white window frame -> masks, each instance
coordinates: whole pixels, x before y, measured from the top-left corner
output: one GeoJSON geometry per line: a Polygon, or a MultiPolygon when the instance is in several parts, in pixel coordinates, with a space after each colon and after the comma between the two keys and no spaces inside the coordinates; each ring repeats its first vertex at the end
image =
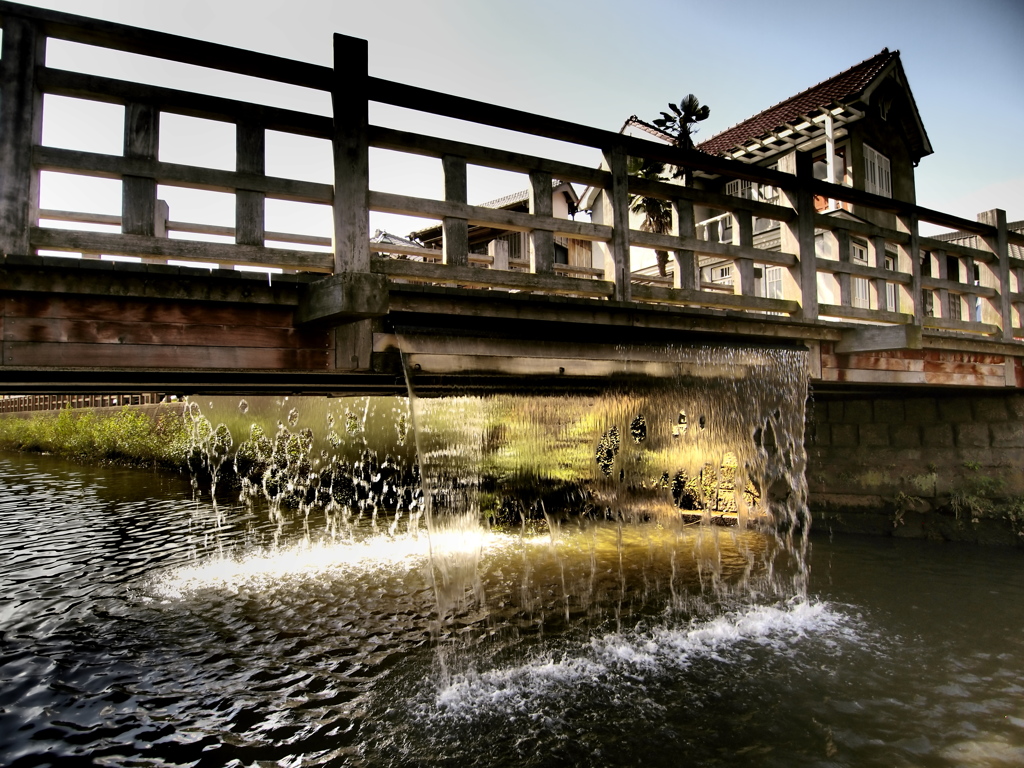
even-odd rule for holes
{"type": "MultiPolygon", "coordinates": [[[[851,276],[851,306],[870,309],[870,293],[869,282],[866,278],[851,276]]],[[[868,265],[868,246],[864,243],[854,240],[850,244],[850,258],[852,263],[864,265],[868,265]]]]}
{"type": "Polygon", "coordinates": [[[892,184],[890,163],[889,159],[866,144],[864,146],[865,191],[889,198],[892,198],[892,184]]]}

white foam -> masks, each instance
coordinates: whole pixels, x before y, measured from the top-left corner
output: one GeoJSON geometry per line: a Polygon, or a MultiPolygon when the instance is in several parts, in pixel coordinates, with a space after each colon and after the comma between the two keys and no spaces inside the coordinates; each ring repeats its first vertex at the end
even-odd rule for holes
{"type": "Polygon", "coordinates": [[[425,531],[399,536],[376,535],[359,540],[318,543],[306,542],[247,553],[242,556],[222,555],[166,571],[152,582],[149,592],[162,599],[181,599],[198,590],[213,589],[235,592],[244,587],[255,587],[288,579],[329,577],[333,574],[360,572],[392,572],[426,565],[431,554],[457,556],[473,554],[488,554],[522,543],[520,537],[477,529],[467,529],[432,533],[429,537],[425,531]]]}
{"type": "Polygon", "coordinates": [[[422,714],[468,720],[488,715],[528,715],[541,711],[552,711],[551,699],[578,696],[580,686],[611,691],[657,679],[675,670],[684,669],[698,658],[725,659],[742,642],[781,648],[791,646],[794,641],[812,635],[850,633],[847,617],[821,602],[792,601],[781,605],[751,607],[727,613],[709,621],[694,622],[681,627],[663,627],[644,632],[611,634],[595,639],[572,655],[539,659],[517,666],[459,675],[439,690],[433,703],[433,712],[422,714]]]}

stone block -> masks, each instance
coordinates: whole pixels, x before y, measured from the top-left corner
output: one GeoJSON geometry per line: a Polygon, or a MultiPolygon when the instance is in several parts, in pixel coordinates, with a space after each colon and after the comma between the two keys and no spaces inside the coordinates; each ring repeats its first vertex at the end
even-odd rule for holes
{"type": "Polygon", "coordinates": [[[867,424],[873,422],[873,415],[871,402],[867,400],[853,400],[844,403],[844,411],[842,421],[846,424],[867,424]]]}
{"type": "Polygon", "coordinates": [[[856,447],[858,444],[858,430],[856,425],[848,424],[833,424],[831,427],[831,443],[833,447],[856,447]]]}
{"type": "Polygon", "coordinates": [[[828,420],[833,423],[837,423],[842,422],[844,410],[844,402],[837,400],[833,400],[828,403],[828,420]]]}
{"type": "Polygon", "coordinates": [[[1024,422],[1006,422],[1004,423],[993,423],[989,425],[991,430],[992,440],[991,444],[993,448],[1024,448],[1024,422]]]}
{"type": "Polygon", "coordinates": [[[908,398],[904,403],[904,416],[907,423],[922,425],[925,424],[933,424],[938,421],[938,409],[935,399],[931,398],[908,398]]]}
{"type": "Polygon", "coordinates": [[[1005,422],[1008,418],[1008,411],[1005,400],[1000,397],[985,397],[976,399],[974,406],[974,414],[977,421],[993,423],[998,422],[1005,422]]]}
{"type": "Polygon", "coordinates": [[[889,445],[889,429],[887,424],[860,424],[859,431],[860,446],[865,448],[872,447],[881,447],[889,445]]]}
{"type": "Polygon", "coordinates": [[[874,421],[891,425],[902,423],[905,419],[905,414],[904,403],[900,400],[883,399],[874,401],[874,421]]]}
{"type": "Polygon", "coordinates": [[[973,420],[973,412],[971,406],[971,400],[967,398],[951,398],[938,400],[939,418],[944,421],[955,423],[969,422],[973,420]]]}
{"type": "Polygon", "coordinates": [[[982,423],[959,423],[955,425],[956,446],[959,448],[987,448],[990,444],[989,425],[982,423]]]}
{"type": "Polygon", "coordinates": [[[922,426],[922,443],[923,447],[940,448],[953,447],[954,443],[952,427],[948,424],[938,423],[933,423],[922,426]]]}
{"type": "Polygon", "coordinates": [[[1010,415],[1015,419],[1024,421],[1024,396],[1014,395],[1007,398],[1006,403],[1010,415]]]}
{"type": "Polygon", "coordinates": [[[890,441],[893,446],[899,448],[916,448],[921,446],[921,430],[919,426],[912,424],[898,424],[890,427],[890,441]]]}

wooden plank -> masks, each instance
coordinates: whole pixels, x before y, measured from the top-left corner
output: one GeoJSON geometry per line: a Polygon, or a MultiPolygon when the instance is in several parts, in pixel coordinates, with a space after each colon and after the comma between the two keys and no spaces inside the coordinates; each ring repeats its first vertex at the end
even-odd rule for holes
{"type": "Polygon", "coordinates": [[[746,246],[702,240],[695,237],[679,238],[672,235],[630,230],[630,244],[652,248],[691,250],[699,254],[725,257],[735,260],[746,259],[761,263],[790,267],[797,263],[796,257],[789,253],[768,250],[746,246]]]}
{"type": "Polygon", "coordinates": [[[922,250],[935,251],[941,250],[957,256],[961,258],[971,258],[981,263],[993,263],[996,259],[993,253],[953,242],[924,237],[920,237],[920,246],[922,250]]]}
{"type": "MultiPolygon", "coordinates": [[[[122,180],[122,233],[133,235],[154,236],[156,232],[157,184],[153,178],[125,175],[122,180]]],[[[124,157],[146,161],[156,161],[159,147],[159,112],[149,104],[128,103],[124,111],[124,134],[123,151],[124,157]]]]}
{"type": "Polygon", "coordinates": [[[783,223],[795,220],[794,210],[784,206],[747,199],[703,189],[686,187],[674,182],[630,177],[629,184],[631,194],[638,194],[650,197],[656,197],[669,201],[674,199],[683,200],[716,210],[730,213],[745,212],[757,217],[774,220],[783,223]]]}
{"type": "Polygon", "coordinates": [[[514,231],[528,232],[534,229],[545,229],[559,236],[596,241],[608,241],[612,236],[612,227],[564,219],[536,216],[526,213],[400,195],[375,191],[370,191],[370,206],[372,211],[416,216],[441,220],[447,216],[467,219],[470,224],[514,231]]]}
{"type": "Polygon", "coordinates": [[[423,281],[481,287],[497,287],[521,291],[556,293],[580,296],[609,297],[614,294],[614,286],[606,281],[573,278],[550,275],[540,275],[502,270],[481,269],[467,266],[459,267],[401,260],[377,259],[372,262],[372,271],[392,277],[423,281]]]}
{"type": "Polygon", "coordinates": [[[534,170],[545,172],[560,180],[604,188],[610,184],[611,176],[607,171],[498,149],[376,126],[370,126],[370,145],[379,148],[438,158],[448,155],[460,156],[475,165],[517,172],[527,172],[534,170]]]}
{"type": "MultiPolygon", "coordinates": [[[[235,240],[238,244],[263,247],[265,235],[265,194],[259,191],[239,189],[236,193],[235,206],[235,240]]],[[[239,172],[261,176],[265,176],[266,132],[261,125],[243,121],[236,126],[236,168],[239,172]]]]}
{"type": "Polygon", "coordinates": [[[5,27],[14,16],[34,19],[48,36],[153,57],[326,91],[330,90],[332,75],[330,68],[299,61],[205,41],[71,14],[35,8],[0,0],[0,17],[5,18],[5,27]]]}
{"type": "Polygon", "coordinates": [[[367,41],[335,33],[333,40],[334,71],[331,89],[334,124],[332,140],[334,164],[334,185],[335,197],[333,203],[335,273],[350,272],[368,272],[370,268],[369,231],[369,179],[368,100],[370,96],[368,81],[368,46],[367,41]]]}
{"type": "Polygon", "coordinates": [[[37,146],[32,150],[33,161],[39,170],[66,172],[106,178],[122,178],[126,175],[153,178],[156,183],[233,193],[236,189],[246,189],[263,192],[270,198],[325,204],[333,204],[334,190],[331,185],[170,163],[48,147],[37,146]]]}
{"type": "Polygon", "coordinates": [[[41,228],[31,229],[31,242],[36,248],[118,255],[153,256],[184,261],[194,261],[251,266],[272,267],[317,272],[333,272],[333,255],[323,253],[204,242],[140,236],[41,228]]]}
{"type": "Polygon", "coordinates": [[[798,302],[784,300],[742,295],[671,288],[658,286],[634,284],[633,289],[633,300],[673,304],[702,306],[711,308],[783,313],[790,315],[799,311],[798,302]]]}
{"type": "Polygon", "coordinates": [[[917,212],[908,215],[897,217],[897,225],[900,231],[908,235],[907,241],[898,245],[901,256],[901,263],[911,265],[911,272],[912,278],[909,288],[909,295],[912,302],[914,321],[914,325],[922,326],[924,322],[924,309],[922,287],[921,254],[919,220],[917,212]]]}
{"type": "Polygon", "coordinates": [[[249,323],[240,325],[230,324],[190,323],[126,322],[86,319],[7,317],[4,325],[3,340],[11,342],[102,344],[150,344],[180,346],[231,346],[292,349],[326,347],[326,331],[318,334],[292,328],[264,327],[249,323]]]}
{"type": "MultiPolygon", "coordinates": [[[[454,266],[467,266],[469,257],[468,222],[464,217],[447,216],[442,219],[442,246],[444,263],[454,266]]],[[[447,155],[442,158],[442,166],[445,201],[463,205],[467,203],[468,188],[467,183],[467,166],[465,158],[447,155]]]]}
{"type": "Polygon", "coordinates": [[[43,67],[37,70],[38,87],[47,93],[119,104],[134,102],[152,104],[158,111],[225,122],[246,122],[263,125],[266,129],[330,140],[333,122],[330,117],[156,86],[43,67]]]}
{"type": "Polygon", "coordinates": [[[42,96],[34,83],[35,66],[42,64],[45,57],[45,42],[34,25],[20,18],[5,17],[0,58],[0,166],[0,254],[30,254],[29,229],[36,223],[39,189],[38,173],[34,171],[31,162],[31,147],[42,140],[42,96]]]}
{"type": "Polygon", "coordinates": [[[920,327],[905,324],[899,325],[855,328],[843,331],[843,337],[835,346],[835,353],[840,354],[859,353],[873,351],[911,349],[920,349],[922,345],[922,333],[920,327]]]}
{"type": "Polygon", "coordinates": [[[90,320],[98,322],[152,323],[167,325],[192,325],[253,326],[289,329],[294,327],[295,307],[252,304],[229,304],[210,301],[182,301],[143,299],[136,297],[52,294],[48,295],[14,294],[5,298],[8,317],[30,320],[90,320]]]}
{"type": "Polygon", "coordinates": [[[138,369],[136,368],[185,369],[325,370],[327,366],[327,349],[286,349],[254,348],[235,346],[219,347],[128,344],[87,344],[69,343],[39,344],[28,342],[4,342],[9,366],[138,369]]]}
{"type": "Polygon", "coordinates": [[[904,313],[842,305],[823,304],[819,306],[819,314],[828,317],[838,317],[884,323],[907,324],[913,322],[913,315],[904,313]]]}
{"type": "Polygon", "coordinates": [[[814,228],[836,232],[840,231],[854,235],[858,235],[866,239],[881,237],[887,242],[898,244],[906,244],[909,240],[909,234],[902,232],[882,227],[866,222],[843,218],[834,215],[815,213],[813,217],[814,228]]]}
{"type": "Polygon", "coordinates": [[[52,209],[40,209],[38,213],[41,220],[50,220],[108,225],[121,227],[122,219],[121,215],[105,214],[101,214],[73,211],[67,211],[52,209]]]}
{"type": "Polygon", "coordinates": [[[996,325],[934,317],[925,317],[923,324],[925,328],[930,328],[951,331],[959,331],[989,335],[996,335],[1001,334],[1001,329],[996,325]]]}
{"type": "Polygon", "coordinates": [[[947,291],[953,293],[967,295],[975,295],[987,298],[994,298],[999,295],[996,289],[983,286],[963,283],[955,280],[943,279],[934,277],[922,276],[921,281],[923,289],[947,291]]]}
{"type": "Polygon", "coordinates": [[[816,269],[821,272],[852,275],[866,278],[881,279],[887,282],[902,284],[910,284],[914,278],[911,274],[903,273],[850,262],[844,262],[821,258],[815,258],[816,269]]]}
{"type": "Polygon", "coordinates": [[[994,227],[995,233],[985,238],[986,245],[991,251],[991,255],[995,262],[993,269],[998,295],[999,320],[1002,327],[1002,336],[1005,341],[1013,340],[1013,309],[1010,297],[1011,290],[1007,217],[1005,210],[994,209],[978,215],[979,221],[994,227]]]}

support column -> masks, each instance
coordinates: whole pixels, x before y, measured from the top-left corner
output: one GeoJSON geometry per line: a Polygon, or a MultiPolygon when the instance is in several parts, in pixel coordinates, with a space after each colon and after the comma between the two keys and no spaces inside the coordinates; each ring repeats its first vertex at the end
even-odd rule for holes
{"type": "MultiPolygon", "coordinates": [[[[235,196],[235,241],[239,244],[258,246],[263,246],[265,238],[265,193],[251,190],[237,189],[235,196]]],[[[263,126],[240,122],[236,127],[236,170],[241,173],[247,173],[264,176],[266,163],[265,130],[263,126]]]]}
{"type": "MultiPolygon", "coordinates": [[[[548,230],[533,229],[530,233],[530,251],[531,271],[536,274],[552,274],[554,262],[554,233],[548,230]]],[[[533,170],[530,174],[529,205],[529,213],[549,217],[553,217],[552,186],[553,181],[550,173],[533,170]]]]}
{"type": "MultiPolygon", "coordinates": [[[[155,236],[157,211],[157,186],[155,178],[124,175],[122,182],[122,233],[134,235],[155,236]]],[[[123,150],[126,158],[154,161],[158,158],[159,138],[159,112],[152,104],[128,103],[125,107],[124,139],[123,150]]]]}
{"type": "Polygon", "coordinates": [[[366,40],[334,34],[334,84],[332,98],[334,126],[333,145],[335,194],[333,207],[335,272],[370,272],[369,226],[368,89],[368,45],[366,40]]]}
{"type": "Polygon", "coordinates": [[[29,22],[12,14],[5,17],[0,62],[0,254],[31,255],[30,229],[38,223],[39,174],[32,164],[33,147],[41,143],[42,123],[42,95],[35,86],[35,69],[45,62],[45,37],[29,22]]]}
{"type": "Polygon", "coordinates": [[[809,153],[796,151],[780,159],[779,169],[797,176],[796,188],[783,189],[784,196],[797,215],[794,221],[783,225],[781,229],[782,250],[796,256],[798,260],[796,265],[789,270],[790,278],[784,295],[786,299],[797,299],[800,303],[800,310],[793,316],[798,319],[813,320],[818,318],[817,271],[816,261],[814,222],[815,211],[812,193],[807,185],[813,178],[812,158],[809,153]]]}
{"type": "MultiPolygon", "coordinates": [[[[678,289],[699,290],[700,286],[698,261],[695,252],[691,250],[675,250],[673,254],[676,262],[674,273],[674,287],[678,289]]],[[[672,236],[682,238],[694,238],[696,234],[694,206],[689,200],[672,200],[672,236]]]]}
{"type": "MultiPolygon", "coordinates": [[[[998,297],[994,311],[988,313],[988,318],[983,311],[983,321],[998,324],[1002,327],[1001,338],[1006,341],[1013,341],[1013,313],[1012,309],[1009,252],[1006,211],[999,209],[994,209],[977,214],[978,221],[995,228],[995,232],[984,239],[986,246],[996,257],[996,263],[991,266],[989,280],[981,280],[982,285],[995,288],[998,292],[998,297]]],[[[982,270],[983,279],[986,270],[982,270]]]]}
{"type": "Polygon", "coordinates": [[[909,290],[909,296],[912,306],[913,322],[915,326],[922,327],[924,320],[924,302],[922,282],[920,236],[919,229],[919,221],[916,213],[897,216],[897,230],[908,235],[908,242],[899,245],[904,269],[909,265],[912,281],[909,290]]]}
{"type": "MultiPolygon", "coordinates": [[[[443,239],[442,243],[444,263],[455,266],[468,266],[469,245],[468,240],[468,221],[464,218],[445,216],[442,222],[443,239]]],[[[442,158],[442,167],[444,182],[445,201],[466,204],[468,199],[467,164],[465,158],[445,154],[442,158]]]]}
{"type": "Polygon", "coordinates": [[[610,187],[602,196],[603,204],[605,208],[604,221],[613,227],[613,234],[608,246],[610,258],[605,261],[605,280],[613,281],[615,285],[614,300],[627,302],[631,300],[631,279],[629,233],[629,203],[627,157],[620,145],[604,152],[604,159],[611,173],[612,179],[610,187]]]}

